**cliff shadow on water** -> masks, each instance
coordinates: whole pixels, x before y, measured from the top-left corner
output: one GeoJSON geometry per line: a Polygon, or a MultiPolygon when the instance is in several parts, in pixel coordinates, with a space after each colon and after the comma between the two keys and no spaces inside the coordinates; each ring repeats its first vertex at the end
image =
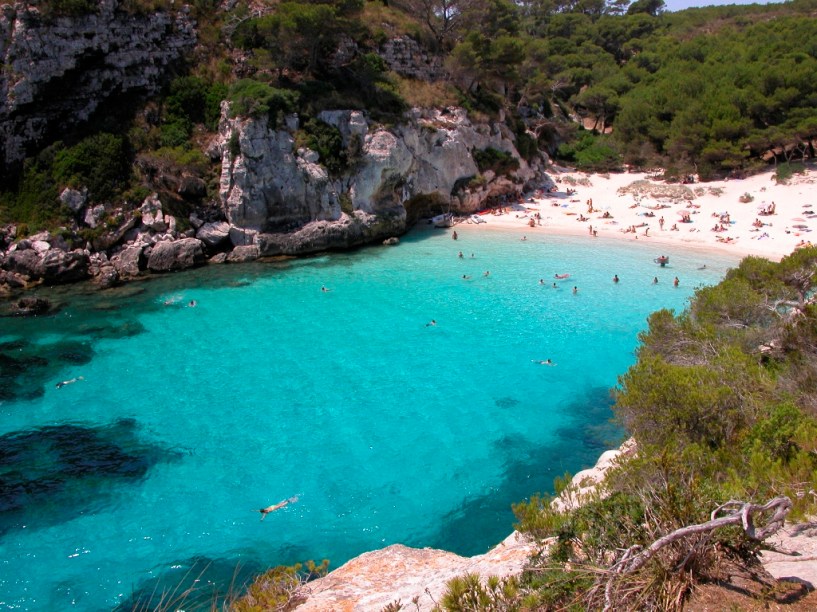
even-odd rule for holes
{"type": "MultiPolygon", "coordinates": [[[[601,453],[620,444],[626,435],[613,421],[611,390],[605,387],[592,387],[581,393],[578,389],[576,399],[560,411],[572,416],[571,423],[556,430],[553,443],[538,445],[518,435],[504,436],[495,442],[495,447],[505,458],[501,482],[482,495],[463,499],[461,506],[443,517],[440,530],[422,545],[453,552],[463,556],[481,555],[512,533],[514,519],[510,504],[526,500],[534,493],[553,493],[555,478],[593,466],[601,453]],[[492,542],[486,547],[485,541],[492,542]]],[[[504,408],[513,409],[514,398],[501,398],[495,401],[504,408]]]]}

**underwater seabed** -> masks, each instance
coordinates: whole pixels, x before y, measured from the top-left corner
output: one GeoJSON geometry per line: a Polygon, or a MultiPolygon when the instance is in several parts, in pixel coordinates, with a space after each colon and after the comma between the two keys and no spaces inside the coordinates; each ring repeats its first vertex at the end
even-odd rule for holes
{"type": "Polygon", "coordinates": [[[397,245],[280,262],[211,267],[139,282],[114,291],[84,293],[81,287],[39,292],[61,306],[48,318],[0,318],[0,606],[28,609],[104,609],[154,606],[161,591],[196,580],[221,592],[242,586],[253,573],[278,564],[328,558],[333,568],[360,553],[394,543],[441,548],[465,555],[481,554],[511,532],[511,504],[551,488],[554,477],[592,465],[603,450],[619,441],[621,432],[610,422],[610,389],[630,364],[648,313],[663,307],[681,310],[697,285],[716,283],[736,260],[661,247],[672,263],[660,269],[650,247],[612,241],[546,236],[520,241],[517,234],[494,231],[453,241],[448,231],[422,229],[409,234],[397,245]],[[298,499],[261,519],[259,509],[296,495],[298,499]]]}

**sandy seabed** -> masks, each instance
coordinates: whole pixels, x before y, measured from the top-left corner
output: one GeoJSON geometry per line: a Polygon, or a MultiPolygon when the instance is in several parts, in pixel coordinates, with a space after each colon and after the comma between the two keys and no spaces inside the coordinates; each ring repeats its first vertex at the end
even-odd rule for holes
{"type": "Polygon", "coordinates": [[[778,183],[772,170],[748,178],[684,184],[660,182],[645,173],[589,174],[551,168],[549,173],[555,184],[554,191],[543,192],[497,211],[463,218],[453,229],[458,232],[462,231],[518,228],[523,236],[545,234],[586,235],[590,241],[597,236],[655,244],[659,256],[661,243],[701,250],[728,252],[739,256],[754,255],[778,261],[801,245],[809,244],[817,224],[817,165],[808,165],[804,173],[795,174],[784,183],[778,183]],[[763,214],[771,208],[774,214],[763,214]]]}

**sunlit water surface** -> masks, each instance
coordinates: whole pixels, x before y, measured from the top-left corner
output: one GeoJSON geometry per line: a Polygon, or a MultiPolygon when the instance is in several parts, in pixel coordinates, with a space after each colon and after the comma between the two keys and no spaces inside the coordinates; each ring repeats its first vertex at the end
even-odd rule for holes
{"type": "Polygon", "coordinates": [[[532,236],[521,242],[518,233],[467,233],[455,242],[446,231],[418,230],[398,245],[275,263],[212,267],[131,285],[115,291],[83,294],[74,287],[47,294],[63,306],[56,315],[32,319],[0,318],[0,605],[7,608],[103,610],[154,601],[163,590],[198,579],[223,591],[270,565],[328,558],[334,568],[359,553],[395,543],[442,548],[466,555],[483,553],[512,530],[511,504],[552,486],[553,477],[592,465],[600,452],[621,439],[611,424],[609,389],[633,361],[638,334],[650,312],[663,307],[681,310],[697,285],[716,283],[735,259],[591,239],[532,236]],[[294,495],[299,500],[259,521],[258,509],[294,495]],[[666,252],[672,265],[660,269],[652,259],[666,252]],[[552,288],[554,273],[571,274],[552,288]],[[57,381],[84,378],[58,389],[57,381]]]}

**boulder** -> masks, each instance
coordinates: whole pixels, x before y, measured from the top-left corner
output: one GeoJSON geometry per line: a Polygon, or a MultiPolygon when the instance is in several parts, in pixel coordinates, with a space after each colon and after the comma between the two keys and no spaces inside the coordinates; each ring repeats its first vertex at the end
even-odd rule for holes
{"type": "Polygon", "coordinates": [[[207,195],[207,190],[205,181],[197,176],[187,175],[181,178],[178,189],[179,195],[188,200],[199,200],[203,198],[207,195]]]}
{"type": "Polygon", "coordinates": [[[111,264],[106,262],[106,264],[100,267],[99,273],[94,278],[94,282],[102,289],[114,287],[120,284],[121,278],[115,267],[111,264]]]}
{"type": "Polygon", "coordinates": [[[24,278],[13,272],[0,269],[0,286],[5,286],[11,289],[23,289],[27,284],[24,278]]]}
{"type": "Polygon", "coordinates": [[[206,223],[201,226],[196,233],[196,237],[200,240],[209,248],[215,248],[229,238],[230,234],[230,225],[224,221],[212,223],[206,223]]]}
{"type": "Polygon", "coordinates": [[[237,247],[238,246],[250,245],[255,243],[256,237],[258,232],[253,230],[245,229],[231,226],[229,232],[229,237],[232,244],[237,247]]]}
{"type": "Polygon", "coordinates": [[[226,262],[227,257],[227,253],[223,252],[218,253],[209,259],[208,262],[210,264],[221,264],[226,262]]]}
{"type": "Polygon", "coordinates": [[[95,229],[102,221],[105,215],[105,208],[102,204],[86,209],[83,221],[88,226],[95,229]]]}
{"type": "Polygon", "coordinates": [[[161,203],[156,193],[145,199],[141,206],[142,224],[147,229],[157,232],[164,232],[168,229],[165,221],[161,203]]]}
{"type": "Polygon", "coordinates": [[[31,249],[35,251],[37,254],[42,255],[50,249],[51,245],[47,241],[43,240],[38,240],[31,242],[31,249]]]}
{"type": "Polygon", "coordinates": [[[138,276],[140,272],[146,269],[146,259],[144,256],[144,246],[132,246],[123,250],[112,259],[112,263],[120,276],[132,278],[138,276]]]}
{"type": "Polygon", "coordinates": [[[65,188],[61,193],[59,197],[60,201],[75,214],[79,213],[85,206],[87,202],[87,189],[78,190],[70,188],[65,188]]]}
{"type": "Polygon", "coordinates": [[[405,230],[405,210],[400,207],[389,215],[382,213],[375,215],[356,210],[350,215],[345,214],[337,221],[317,221],[310,223],[292,233],[263,233],[258,235],[258,242],[261,256],[288,255],[296,255],[312,253],[336,248],[345,249],[385,239],[405,230]]]}
{"type": "Polygon", "coordinates": [[[204,263],[206,260],[201,241],[195,238],[185,238],[180,240],[159,242],[152,247],[147,264],[148,269],[155,272],[164,272],[189,268],[204,263]]]}
{"type": "Polygon", "coordinates": [[[29,248],[21,248],[18,242],[17,249],[7,254],[4,266],[7,270],[26,277],[34,279],[40,279],[43,275],[42,258],[37,252],[29,248]]]}
{"type": "Polygon", "coordinates": [[[96,238],[92,242],[94,249],[98,251],[104,251],[118,244],[125,236],[125,235],[135,227],[138,221],[137,217],[131,216],[115,230],[107,232],[96,238]]]}
{"type": "Polygon", "coordinates": [[[42,264],[44,281],[49,284],[60,284],[73,282],[89,278],[89,255],[86,251],[76,250],[67,252],[56,249],[51,249],[43,255],[42,264]]]}
{"type": "Polygon", "coordinates": [[[251,261],[258,259],[260,254],[259,245],[247,245],[245,246],[236,246],[226,257],[226,262],[231,263],[239,263],[251,261]]]}

